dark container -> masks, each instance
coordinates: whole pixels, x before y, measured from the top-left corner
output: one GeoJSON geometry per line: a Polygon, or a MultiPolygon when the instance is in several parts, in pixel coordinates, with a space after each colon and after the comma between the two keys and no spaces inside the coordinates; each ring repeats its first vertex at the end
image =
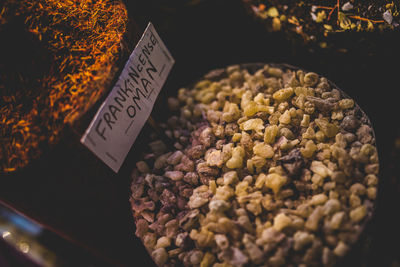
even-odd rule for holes
{"type": "MultiPolygon", "coordinates": [[[[371,125],[373,131],[373,135],[377,148],[380,161],[380,168],[378,190],[378,196],[374,203],[372,211],[367,214],[366,218],[361,225],[361,230],[355,243],[351,245],[350,251],[344,257],[339,259],[335,266],[377,266],[380,264],[387,266],[391,264],[395,258],[395,248],[388,249],[386,245],[390,239],[394,241],[395,236],[390,236],[391,232],[397,233],[396,225],[394,220],[388,221],[391,215],[387,208],[388,202],[395,202],[396,195],[390,183],[390,179],[392,169],[389,163],[392,159],[388,153],[390,150],[384,139],[382,141],[379,137],[384,138],[381,131],[375,129],[374,124],[370,119],[368,115],[354,98],[347,93],[347,88],[341,88],[331,81],[328,80],[332,88],[338,89],[341,93],[343,98],[353,98],[356,103],[356,107],[360,109],[361,118],[365,119],[367,124],[371,125]]],[[[168,96],[176,96],[178,88],[185,87],[189,84],[194,85],[196,82],[192,82],[178,86],[168,83],[166,85],[164,94],[160,98],[160,105],[157,105],[153,113],[153,117],[159,122],[164,122],[170,117],[164,110],[168,109],[166,105],[166,100],[168,96]]],[[[318,73],[318,70],[307,70],[292,65],[280,63],[267,63],[274,67],[293,70],[303,69],[305,72],[312,71],[318,73]]],[[[243,68],[248,69],[250,73],[254,72],[264,66],[264,63],[245,63],[239,65],[243,68]]],[[[142,136],[142,144],[146,144],[151,141],[150,134],[142,136]]],[[[139,151],[148,151],[149,148],[141,145],[139,151]]],[[[140,154],[128,160],[141,160],[140,154]]],[[[199,77],[210,71],[205,70],[199,77]]],[[[227,67],[221,64],[221,68],[227,67]]],[[[136,167],[132,164],[131,168],[136,167]]],[[[198,78],[193,81],[198,81],[198,78]]]]}
{"type": "MultiPolygon", "coordinates": [[[[86,261],[88,267],[94,261],[96,266],[132,266],[139,260],[150,262],[141,244],[134,236],[133,222],[129,213],[129,179],[125,176],[116,174],[104,164],[91,152],[80,143],[80,139],[97,110],[114,84],[133,49],[143,32],[129,13],[126,31],[120,41],[118,58],[102,84],[97,84],[101,92],[96,99],[91,99],[87,109],[81,109],[78,115],[63,127],[59,140],[55,145],[43,148],[41,156],[33,160],[26,166],[16,171],[0,174],[0,200],[2,204],[14,210],[35,221],[50,234],[44,237],[47,241],[47,248],[69,262],[86,264],[78,260],[83,255],[72,252],[74,247],[94,259],[86,261]]],[[[22,53],[29,61],[33,56],[23,51],[31,45],[31,39],[23,37],[29,35],[25,31],[25,27],[20,18],[9,21],[5,27],[0,27],[0,33],[3,44],[14,54],[22,53]],[[19,45],[14,47],[15,41],[19,45]]],[[[36,58],[40,67],[45,67],[49,62],[41,58],[36,58]]],[[[1,90],[1,97],[7,91],[1,90]]]]}
{"type": "MultiPolygon", "coordinates": [[[[399,219],[394,214],[394,207],[399,204],[399,153],[395,151],[395,141],[400,135],[400,128],[396,118],[399,114],[395,107],[399,104],[395,96],[398,80],[398,63],[400,59],[400,36],[398,31],[387,32],[383,35],[376,33],[364,35],[373,47],[353,44],[352,52],[346,54],[338,52],[332,53],[328,50],[310,50],[306,47],[293,47],[292,43],[283,34],[267,32],[264,26],[247,13],[242,1],[217,0],[201,2],[194,10],[187,9],[182,12],[177,12],[170,27],[162,31],[162,35],[177,62],[170,77],[170,81],[162,91],[176,96],[176,90],[189,84],[211,69],[220,68],[228,65],[247,62],[283,62],[315,72],[335,82],[338,87],[343,89],[363,109],[370,119],[375,131],[380,162],[380,179],[375,214],[349,256],[344,261],[353,266],[368,265],[366,266],[390,265],[399,255],[399,248],[387,244],[395,244],[400,236],[398,227],[399,219]]],[[[143,12],[139,24],[151,20],[157,28],[158,21],[162,21],[162,14],[155,14],[151,12],[143,12]]]]}

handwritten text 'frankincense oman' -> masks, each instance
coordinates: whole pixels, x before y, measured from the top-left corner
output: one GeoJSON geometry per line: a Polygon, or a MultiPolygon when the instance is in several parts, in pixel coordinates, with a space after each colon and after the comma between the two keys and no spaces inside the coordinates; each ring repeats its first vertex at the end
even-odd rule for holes
{"type": "Polygon", "coordinates": [[[150,59],[150,56],[159,42],[158,41],[152,32],[150,32],[150,41],[142,47],[138,59],[136,66],[131,66],[126,70],[128,71],[127,75],[128,77],[121,81],[116,85],[118,89],[112,103],[108,104],[106,110],[102,115],[102,117],[97,123],[95,127],[95,131],[102,139],[106,140],[105,133],[107,129],[112,130],[114,124],[117,124],[120,113],[124,112],[132,119],[134,119],[138,111],[140,111],[143,103],[143,99],[147,99],[153,91],[154,89],[152,85],[158,72],[158,71],[150,59]]]}

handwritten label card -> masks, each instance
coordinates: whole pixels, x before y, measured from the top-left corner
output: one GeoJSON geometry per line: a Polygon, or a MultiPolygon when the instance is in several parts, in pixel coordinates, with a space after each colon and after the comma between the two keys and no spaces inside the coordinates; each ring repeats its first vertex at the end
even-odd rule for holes
{"type": "Polygon", "coordinates": [[[143,35],[132,53],[115,85],[110,93],[97,112],[85,133],[81,138],[81,142],[95,154],[105,163],[116,172],[119,170],[126,156],[149,116],[159,93],[166,80],[171,69],[175,62],[173,58],[155,30],[153,25],[150,22],[143,35]]]}

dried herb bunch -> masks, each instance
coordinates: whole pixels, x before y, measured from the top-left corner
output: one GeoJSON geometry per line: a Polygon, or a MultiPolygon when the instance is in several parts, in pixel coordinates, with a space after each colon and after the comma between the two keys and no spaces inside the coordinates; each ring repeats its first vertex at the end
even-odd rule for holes
{"type": "Polygon", "coordinates": [[[132,175],[133,180],[131,201],[136,227],[136,233],[159,266],[175,266],[179,264],[186,266],[296,266],[302,264],[309,266],[325,265],[331,266],[347,253],[359,236],[372,213],[376,196],[379,165],[373,132],[369,120],[354,102],[325,79],[314,73],[277,66],[259,64],[248,67],[234,66],[211,72],[192,87],[179,89],[178,99],[172,97],[168,100],[171,111],[176,113],[165,122],[159,125],[165,129],[165,133],[176,141],[174,151],[168,151],[160,139],[150,143],[151,150],[137,163],[132,175]]]}
{"type": "Polygon", "coordinates": [[[380,32],[398,29],[400,20],[400,6],[398,1],[381,1],[347,0],[315,1],[311,0],[305,1],[257,0],[242,0],[245,4],[254,15],[265,23],[270,31],[283,31],[289,33],[301,38],[304,43],[313,42],[318,42],[319,46],[324,48],[329,45],[324,38],[332,34],[342,32],[380,32]]]}
{"type": "Polygon", "coordinates": [[[0,6],[0,32],[3,36],[2,42],[8,43],[9,51],[4,51],[17,57],[0,61],[1,76],[0,83],[0,131],[1,137],[0,152],[1,172],[12,172],[27,165],[32,159],[39,157],[44,149],[56,143],[65,124],[71,123],[92,106],[104,92],[104,85],[112,75],[121,50],[121,41],[125,33],[128,20],[127,10],[121,1],[103,0],[68,1],[46,0],[6,0],[0,6]],[[27,36],[22,43],[18,39],[14,45],[10,36],[27,36]],[[36,48],[24,58],[19,55],[32,46],[36,48]]]}

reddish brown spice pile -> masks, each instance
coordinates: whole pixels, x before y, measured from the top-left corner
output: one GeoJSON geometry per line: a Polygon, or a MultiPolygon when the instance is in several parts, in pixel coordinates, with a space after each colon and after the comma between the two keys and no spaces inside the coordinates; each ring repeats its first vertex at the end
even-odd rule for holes
{"type": "MultiPolygon", "coordinates": [[[[32,36],[48,55],[47,61],[39,57],[35,64],[41,67],[50,62],[43,74],[33,78],[17,71],[13,73],[9,71],[0,75],[0,173],[12,172],[27,165],[31,160],[40,156],[45,149],[55,144],[66,124],[71,123],[92,106],[104,92],[104,84],[113,74],[113,67],[119,58],[119,53],[121,49],[121,41],[127,29],[128,17],[126,7],[121,1],[103,0],[70,0],[66,1],[48,0],[9,0],[0,5],[0,32],[10,24],[18,20],[22,21],[26,32],[32,36]]],[[[9,69],[4,62],[0,62],[0,69],[9,69]]]]}

